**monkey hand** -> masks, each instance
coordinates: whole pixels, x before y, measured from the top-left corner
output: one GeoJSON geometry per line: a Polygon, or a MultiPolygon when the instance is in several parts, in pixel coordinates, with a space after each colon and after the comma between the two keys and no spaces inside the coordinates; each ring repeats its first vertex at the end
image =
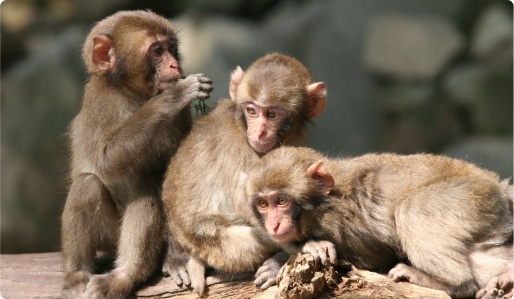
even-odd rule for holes
{"type": "Polygon", "coordinates": [[[163,274],[172,278],[175,283],[179,286],[190,286],[191,284],[188,272],[187,273],[186,266],[187,260],[179,259],[173,260],[168,257],[167,258],[163,265],[162,270],[163,274]]]}
{"type": "Polygon", "coordinates": [[[388,272],[388,277],[397,282],[400,281],[406,281],[415,284],[433,288],[438,289],[444,290],[446,288],[441,283],[432,278],[428,275],[420,270],[402,263],[399,263],[388,272]]]}
{"type": "Polygon", "coordinates": [[[176,88],[171,88],[182,94],[177,97],[188,104],[197,99],[200,100],[204,100],[209,99],[210,93],[213,89],[212,84],[212,80],[208,78],[205,74],[192,74],[183,79],[176,82],[176,88]]]}
{"type": "Polygon", "coordinates": [[[478,299],[496,299],[500,298],[502,299],[513,298],[514,294],[514,280],[512,274],[512,270],[511,270],[497,277],[492,277],[486,285],[486,286],[481,289],[476,293],[475,298],[478,299]]]}
{"type": "Polygon", "coordinates": [[[287,260],[289,258],[290,254],[284,251],[282,251],[267,259],[258,269],[255,276],[254,284],[262,290],[264,290],[276,284],[276,280],[278,273],[280,269],[284,264],[287,260]]]}
{"type": "Polygon", "coordinates": [[[80,297],[80,296],[88,283],[92,275],[89,271],[78,271],[67,275],[66,281],[61,292],[62,298],[67,299],[72,299],[80,297]]]}
{"type": "Polygon", "coordinates": [[[203,293],[206,285],[205,276],[205,264],[200,260],[193,257],[187,257],[176,252],[172,254],[168,253],[162,268],[162,271],[165,276],[170,276],[177,285],[177,286],[190,287],[197,291],[201,296],[203,293]]]}
{"type": "Polygon", "coordinates": [[[132,290],[134,284],[135,282],[122,270],[118,269],[111,272],[111,273],[99,275],[93,275],[86,287],[84,292],[80,298],[85,299],[118,298],[128,298],[132,290]]]}
{"type": "Polygon", "coordinates": [[[304,246],[302,247],[301,251],[305,253],[310,253],[316,259],[321,261],[323,265],[328,265],[329,262],[333,264],[337,264],[337,253],[335,247],[333,243],[329,241],[319,240],[315,241],[314,239],[310,241],[306,242],[304,246]]]}

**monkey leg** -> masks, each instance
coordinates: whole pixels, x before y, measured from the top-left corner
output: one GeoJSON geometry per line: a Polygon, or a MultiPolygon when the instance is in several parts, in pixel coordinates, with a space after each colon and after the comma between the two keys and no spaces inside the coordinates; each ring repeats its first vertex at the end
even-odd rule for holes
{"type": "Polygon", "coordinates": [[[405,197],[398,200],[398,204],[395,211],[396,228],[402,249],[413,267],[402,264],[397,265],[390,273],[390,277],[396,280],[406,279],[410,282],[424,286],[443,290],[453,297],[468,297],[474,295],[478,288],[470,259],[472,251],[472,235],[476,233],[482,223],[477,218],[484,206],[482,199],[476,197],[474,186],[484,186],[484,183],[476,180],[454,178],[456,179],[447,179],[416,189],[405,197]]]}
{"type": "Polygon", "coordinates": [[[207,264],[218,270],[229,272],[253,272],[268,258],[278,251],[278,247],[270,241],[266,241],[255,228],[244,225],[231,225],[217,228],[217,243],[209,242],[215,246],[202,246],[198,248],[198,253],[199,257],[207,262],[207,264]]]}
{"type": "Polygon", "coordinates": [[[94,261],[97,249],[113,249],[116,245],[119,220],[115,206],[107,190],[99,178],[93,174],[84,173],[79,175],[73,182],[70,188],[62,216],[62,229],[61,234],[63,258],[63,266],[66,276],[66,280],[62,292],[63,298],[76,298],[80,296],[91,276],[98,268],[94,261]]]}
{"type": "Polygon", "coordinates": [[[109,273],[102,275],[97,275],[93,276],[87,286],[83,298],[128,298],[135,288],[140,284],[146,281],[152,275],[161,259],[161,255],[164,243],[165,234],[163,225],[164,217],[161,204],[159,204],[158,197],[146,196],[132,200],[127,204],[121,222],[121,228],[118,246],[118,254],[115,263],[115,268],[109,273]]]}

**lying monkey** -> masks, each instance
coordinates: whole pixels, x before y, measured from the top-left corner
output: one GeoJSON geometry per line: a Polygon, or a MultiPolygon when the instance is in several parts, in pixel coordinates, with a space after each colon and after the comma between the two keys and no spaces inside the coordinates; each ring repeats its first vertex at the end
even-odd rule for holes
{"type": "Polygon", "coordinates": [[[505,298],[513,295],[513,264],[512,187],[507,180],[500,181],[497,174],[460,160],[428,154],[407,155],[383,154],[370,154],[355,158],[330,159],[309,148],[282,147],[272,151],[259,160],[246,179],[246,201],[251,208],[244,212],[249,221],[262,228],[289,253],[309,252],[324,263],[350,263],[360,268],[387,273],[395,282],[404,280],[423,286],[446,291],[451,297],[468,297],[476,294],[476,298],[505,298]]]}

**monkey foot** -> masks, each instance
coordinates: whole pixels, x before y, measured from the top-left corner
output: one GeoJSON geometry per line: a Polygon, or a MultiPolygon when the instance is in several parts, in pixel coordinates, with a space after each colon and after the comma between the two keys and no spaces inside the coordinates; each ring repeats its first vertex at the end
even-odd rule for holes
{"type": "Polygon", "coordinates": [[[496,277],[491,278],[485,287],[479,290],[476,294],[476,299],[505,299],[514,297],[514,288],[513,290],[514,279],[511,271],[508,272],[496,277]]]}
{"type": "Polygon", "coordinates": [[[90,272],[82,270],[84,271],[79,271],[68,274],[66,278],[66,281],[61,291],[62,298],[67,299],[79,298],[83,292],[90,279],[92,275],[90,272]]]}

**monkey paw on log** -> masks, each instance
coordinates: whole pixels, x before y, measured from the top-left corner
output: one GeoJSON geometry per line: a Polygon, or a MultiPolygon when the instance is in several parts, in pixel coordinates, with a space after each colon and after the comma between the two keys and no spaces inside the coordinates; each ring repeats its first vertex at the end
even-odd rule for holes
{"type": "Polygon", "coordinates": [[[251,166],[270,150],[284,144],[294,146],[307,145],[306,124],[324,111],[326,103],[326,91],[323,82],[314,82],[305,66],[294,58],[274,52],[259,59],[245,71],[238,66],[231,75],[229,90],[230,98],[220,100],[212,111],[196,120],[191,132],[182,143],[170,164],[163,186],[163,198],[170,236],[168,252],[162,272],[169,274],[178,285],[191,286],[200,294],[204,292],[206,266],[218,271],[232,273],[257,271],[255,283],[263,289],[276,283],[276,274],[288,256],[266,235],[248,224],[238,212],[243,204],[242,185],[239,179],[240,173],[249,170],[251,166]]]}
{"type": "Polygon", "coordinates": [[[166,238],[164,212],[160,198],[163,177],[170,159],[175,152],[180,142],[190,130],[192,123],[190,104],[195,99],[206,100],[212,88],[212,81],[202,74],[191,75],[182,80],[178,80],[182,75],[177,37],[173,26],[168,20],[149,11],[121,11],[99,22],[90,32],[83,47],[83,59],[90,76],[85,88],[81,110],[72,122],[69,132],[71,140],[71,185],[62,216],[62,238],[63,265],[66,277],[62,292],[63,298],[127,298],[158,269],[166,238]],[[96,261],[99,250],[114,256],[114,270],[105,272],[96,261]]]}
{"type": "Polygon", "coordinates": [[[269,235],[289,253],[305,252],[313,255],[323,263],[350,263],[361,269],[384,272],[395,281],[406,281],[426,287],[445,291],[452,297],[505,298],[513,296],[513,211],[512,187],[507,180],[500,181],[498,175],[463,161],[442,156],[423,154],[412,155],[370,154],[355,158],[330,159],[311,149],[303,148],[283,147],[272,151],[258,161],[246,178],[246,196],[248,213],[247,219],[269,235]]]}
{"type": "Polygon", "coordinates": [[[291,256],[283,267],[281,268],[277,277],[277,284],[278,288],[277,293],[277,298],[300,299],[307,299],[316,298],[322,294],[325,290],[336,288],[340,279],[339,275],[332,264],[324,265],[317,260],[310,254],[298,254],[291,256]]]}

